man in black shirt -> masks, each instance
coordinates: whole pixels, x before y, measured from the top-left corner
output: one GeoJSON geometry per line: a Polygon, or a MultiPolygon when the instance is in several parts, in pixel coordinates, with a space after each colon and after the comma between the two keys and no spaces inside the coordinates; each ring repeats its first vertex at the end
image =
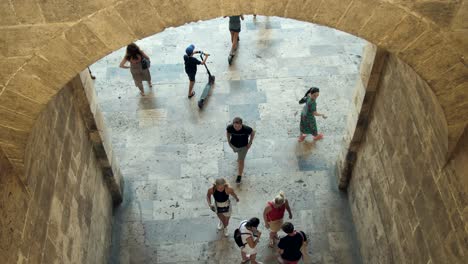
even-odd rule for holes
{"type": "Polygon", "coordinates": [[[189,78],[189,88],[188,99],[192,98],[195,94],[194,90],[193,92],[193,87],[195,83],[195,77],[197,70],[197,65],[204,64],[205,64],[209,54],[204,54],[205,56],[206,57],[202,60],[204,61],[200,61],[196,58],[192,56],[197,53],[201,53],[201,51],[195,51],[195,46],[192,44],[186,48],[186,55],[184,55],[185,71],[187,74],[189,78]]]}
{"type": "Polygon", "coordinates": [[[293,224],[289,222],[285,222],[282,226],[282,230],[288,235],[281,238],[278,244],[278,251],[280,255],[278,258],[279,263],[286,264],[297,264],[302,257],[301,248],[303,245],[307,245],[307,239],[305,233],[301,231],[294,230],[293,224]]]}
{"type": "Polygon", "coordinates": [[[233,120],[233,124],[228,126],[226,129],[227,140],[230,146],[234,152],[238,153],[238,175],[235,183],[240,183],[243,172],[244,166],[244,160],[248,150],[251,146],[252,143],[255,136],[255,131],[250,127],[242,124],[242,119],[239,117],[235,117],[233,120]]]}

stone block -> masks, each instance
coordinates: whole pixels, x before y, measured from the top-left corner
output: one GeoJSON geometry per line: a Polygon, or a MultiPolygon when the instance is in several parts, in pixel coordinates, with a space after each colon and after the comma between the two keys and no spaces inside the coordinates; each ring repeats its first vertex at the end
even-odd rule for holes
{"type": "Polygon", "coordinates": [[[371,42],[375,44],[379,43],[389,35],[394,29],[402,20],[406,15],[403,10],[391,4],[383,3],[374,9],[372,14],[370,18],[360,30],[358,35],[371,42]]]}
{"type": "Polygon", "coordinates": [[[422,34],[426,31],[429,26],[426,22],[422,21],[421,19],[413,15],[409,14],[396,26],[393,32],[389,33],[388,37],[378,44],[391,52],[398,52],[402,50],[416,39],[422,34]]]}
{"type": "Polygon", "coordinates": [[[12,91],[30,99],[41,104],[46,105],[50,100],[56,93],[56,89],[44,83],[43,80],[36,75],[22,69],[17,72],[15,76],[11,81],[8,86],[12,91]]]}
{"type": "Polygon", "coordinates": [[[116,50],[132,42],[137,38],[134,33],[130,29],[128,24],[121,18],[117,11],[113,8],[109,8],[94,14],[88,19],[84,22],[95,34],[110,50],[116,50]]]}
{"type": "Polygon", "coordinates": [[[445,27],[449,26],[452,20],[456,13],[459,3],[455,1],[425,1],[421,2],[416,2],[412,8],[416,12],[422,15],[426,18],[432,21],[441,27],[445,27]]]}
{"type": "MultiPolygon", "coordinates": [[[[89,65],[90,61],[85,57],[83,53],[72,47],[63,34],[59,37],[55,38],[49,42],[46,46],[38,51],[38,55],[48,62],[44,65],[39,66],[45,68],[48,72],[47,77],[56,73],[61,77],[59,80],[58,84],[60,88],[62,87],[78,73],[85,69],[89,65]]],[[[43,74],[40,78],[47,78],[43,74]]],[[[33,65],[37,67],[38,65],[33,65]]]]}
{"type": "MultiPolygon", "coordinates": [[[[171,27],[175,27],[183,25],[189,21],[193,21],[190,11],[187,8],[185,1],[181,0],[159,1],[161,0],[149,0],[154,7],[158,12],[161,19],[164,23],[164,28],[171,27]]],[[[197,8],[203,8],[201,6],[197,8]]]]}
{"type": "MultiPolygon", "coordinates": [[[[185,3],[188,9],[191,14],[192,19],[195,21],[212,19],[220,16],[221,10],[221,1],[215,0],[192,0],[194,1],[189,1],[185,3]]],[[[242,10],[241,13],[243,13],[242,10]]]]}
{"type": "Polygon", "coordinates": [[[460,123],[464,123],[468,122],[468,106],[466,103],[468,99],[468,93],[465,91],[468,91],[468,81],[467,81],[455,87],[446,87],[446,90],[438,91],[439,95],[438,97],[441,105],[444,110],[448,125],[460,123]]]}
{"type": "Polygon", "coordinates": [[[110,53],[112,50],[107,47],[91,29],[86,23],[80,22],[75,25],[64,32],[65,37],[68,42],[85,56],[92,62],[96,61],[104,55],[110,53]]]}
{"type": "Polygon", "coordinates": [[[450,41],[453,45],[457,47],[457,49],[465,59],[468,58],[468,45],[465,43],[468,43],[468,29],[459,29],[450,32],[446,32],[445,35],[446,37],[447,35],[450,40],[450,41]]]}
{"type": "Polygon", "coordinates": [[[0,144],[6,147],[9,146],[15,148],[23,147],[26,145],[29,134],[29,132],[18,130],[16,130],[13,128],[0,125],[0,144]]]}
{"type": "Polygon", "coordinates": [[[82,1],[67,0],[63,0],[58,2],[52,1],[42,1],[38,2],[42,11],[42,14],[46,22],[52,23],[63,22],[68,22],[77,21],[87,16],[97,12],[107,7],[112,6],[112,4],[116,2],[116,0],[82,1]]]}
{"type": "Polygon", "coordinates": [[[468,82],[468,70],[466,66],[461,62],[460,62],[455,64],[455,65],[442,75],[436,80],[431,83],[431,87],[437,96],[444,96],[444,93],[450,93],[450,88],[455,87],[464,83],[468,82]]]}
{"type": "MultiPolygon", "coordinates": [[[[378,7],[373,1],[369,0],[362,0],[360,1],[352,1],[348,9],[338,21],[336,28],[343,31],[362,37],[360,34],[360,30],[366,23],[370,18],[369,14],[372,14],[373,10],[378,7]]],[[[372,43],[367,45],[373,45],[372,43]]]]}
{"type": "Polygon", "coordinates": [[[257,11],[263,15],[270,16],[275,16],[284,17],[285,15],[285,10],[286,6],[288,3],[288,1],[280,0],[272,0],[268,1],[257,1],[256,3],[256,7],[257,11]]]}
{"type": "Polygon", "coordinates": [[[135,34],[139,38],[143,38],[154,34],[160,32],[165,29],[164,23],[161,19],[158,13],[156,8],[147,0],[143,0],[141,1],[129,1],[118,4],[114,7],[119,14],[129,27],[135,34]],[[136,16],[134,10],[138,10],[138,16],[136,16]]]}
{"type": "Polygon", "coordinates": [[[25,57],[11,57],[3,58],[0,62],[0,84],[6,84],[9,79],[13,76],[23,63],[31,57],[27,56],[25,57]]]}
{"type": "Polygon", "coordinates": [[[33,125],[34,121],[33,119],[24,115],[18,114],[17,112],[13,112],[6,109],[0,108],[0,116],[2,116],[2,120],[0,121],[0,125],[7,127],[15,127],[16,130],[27,131],[31,129],[33,125]]]}
{"type": "Polygon", "coordinates": [[[460,62],[460,55],[456,53],[453,46],[449,44],[445,45],[441,45],[436,49],[433,50],[434,53],[426,60],[422,61],[417,61],[414,67],[415,71],[419,73],[422,78],[429,82],[436,80],[442,75],[455,65],[460,62]]]}
{"type": "Polygon", "coordinates": [[[0,17],[3,17],[0,21],[0,26],[9,26],[18,24],[19,22],[15,14],[15,12],[14,7],[10,1],[3,1],[1,2],[0,3],[0,17]]]}
{"type": "MultiPolygon", "coordinates": [[[[223,0],[221,1],[220,2],[220,10],[222,10],[222,14],[225,15],[230,16],[235,15],[239,15],[240,3],[242,1],[237,0],[235,1],[223,0]]],[[[259,4],[257,0],[256,5],[256,7],[259,8],[258,6],[259,4]]]]}
{"type": "Polygon", "coordinates": [[[445,37],[443,35],[431,28],[430,28],[422,34],[412,43],[403,50],[396,55],[403,60],[413,67],[419,62],[422,62],[428,59],[434,55],[440,44],[444,42],[445,37]]]}
{"type": "Polygon", "coordinates": [[[42,15],[42,11],[37,1],[33,0],[16,0],[11,2],[15,10],[14,11],[19,22],[19,23],[24,24],[39,24],[45,22],[43,17],[42,15]]]}
{"type": "Polygon", "coordinates": [[[347,10],[351,0],[329,0],[325,2],[322,1],[313,18],[314,22],[320,24],[335,28],[337,27],[337,23],[347,10]]]}
{"type": "Polygon", "coordinates": [[[21,56],[30,56],[38,48],[44,45],[52,38],[64,30],[68,26],[65,24],[48,24],[46,25],[30,25],[18,27],[8,27],[0,28],[0,34],[3,36],[1,41],[3,45],[0,45],[0,55],[4,57],[8,57],[12,56],[16,57],[21,56]]]}
{"type": "Polygon", "coordinates": [[[313,23],[314,21],[313,19],[320,5],[321,1],[317,1],[313,0],[312,1],[304,0],[299,0],[297,1],[289,1],[289,3],[286,7],[285,14],[287,17],[313,23]]]}

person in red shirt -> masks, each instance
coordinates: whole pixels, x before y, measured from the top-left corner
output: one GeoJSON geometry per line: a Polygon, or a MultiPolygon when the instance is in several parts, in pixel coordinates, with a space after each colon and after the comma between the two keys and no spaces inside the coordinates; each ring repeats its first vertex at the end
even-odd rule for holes
{"type": "Polygon", "coordinates": [[[270,229],[270,235],[269,246],[272,247],[274,246],[275,242],[278,238],[277,233],[280,230],[283,223],[283,219],[285,210],[287,210],[289,215],[289,219],[292,219],[292,213],[288,201],[285,197],[284,192],[281,191],[275,198],[274,200],[268,202],[264,210],[263,216],[265,224],[265,227],[270,229]]]}

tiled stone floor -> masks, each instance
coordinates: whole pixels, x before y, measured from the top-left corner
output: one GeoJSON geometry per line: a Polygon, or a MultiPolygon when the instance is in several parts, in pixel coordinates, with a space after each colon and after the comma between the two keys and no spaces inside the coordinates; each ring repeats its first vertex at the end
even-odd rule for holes
{"type": "MultiPolygon", "coordinates": [[[[145,86],[148,96],[141,97],[131,78],[129,71],[117,68],[125,49],[117,50],[90,67],[97,78],[95,82],[100,104],[111,132],[114,151],[120,162],[125,181],[124,202],[116,211],[113,228],[113,243],[110,263],[240,263],[240,253],[232,238],[225,238],[216,231],[217,220],[206,204],[205,195],[211,181],[217,177],[226,177],[232,184],[236,173],[235,156],[225,142],[225,127],[235,115],[243,117],[246,124],[256,128],[257,135],[246,160],[245,175],[241,187],[233,184],[241,202],[235,203],[230,228],[231,234],[241,220],[255,216],[261,218],[264,204],[281,190],[285,191],[293,210],[293,222],[297,228],[306,231],[311,241],[309,248],[311,263],[361,263],[346,195],[337,190],[334,166],[346,127],[346,115],[350,110],[361,54],[365,41],[353,36],[324,27],[292,20],[259,16],[254,20],[252,16],[246,16],[240,36],[240,46],[233,65],[229,67],[226,61],[230,45],[227,19],[220,18],[174,28],[137,42],[152,58],[151,71],[155,84],[152,90],[145,86]],[[184,71],[182,56],[186,46],[191,43],[211,54],[208,66],[216,78],[216,85],[204,109],[200,111],[196,104],[197,99],[187,100],[188,81],[184,71]],[[296,102],[311,85],[321,87],[321,95],[318,100],[318,110],[328,114],[328,120],[318,119],[319,129],[325,133],[324,141],[297,143],[301,106],[296,102]]],[[[264,237],[260,246],[259,259],[265,263],[274,263],[274,251],[267,247],[267,230],[261,225],[264,237]]],[[[198,98],[207,80],[206,71],[200,67],[195,88],[198,98]]]]}

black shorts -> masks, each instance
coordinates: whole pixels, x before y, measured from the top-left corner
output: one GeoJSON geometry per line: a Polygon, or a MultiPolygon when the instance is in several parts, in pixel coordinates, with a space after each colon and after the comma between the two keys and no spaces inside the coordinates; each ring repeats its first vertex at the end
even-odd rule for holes
{"type": "Polygon", "coordinates": [[[189,78],[189,80],[194,82],[195,80],[195,78],[196,72],[194,73],[187,73],[187,74],[189,78]]]}
{"type": "Polygon", "coordinates": [[[228,29],[232,32],[237,32],[237,33],[241,32],[241,31],[240,27],[239,29],[230,29],[232,28],[228,29]]]}

